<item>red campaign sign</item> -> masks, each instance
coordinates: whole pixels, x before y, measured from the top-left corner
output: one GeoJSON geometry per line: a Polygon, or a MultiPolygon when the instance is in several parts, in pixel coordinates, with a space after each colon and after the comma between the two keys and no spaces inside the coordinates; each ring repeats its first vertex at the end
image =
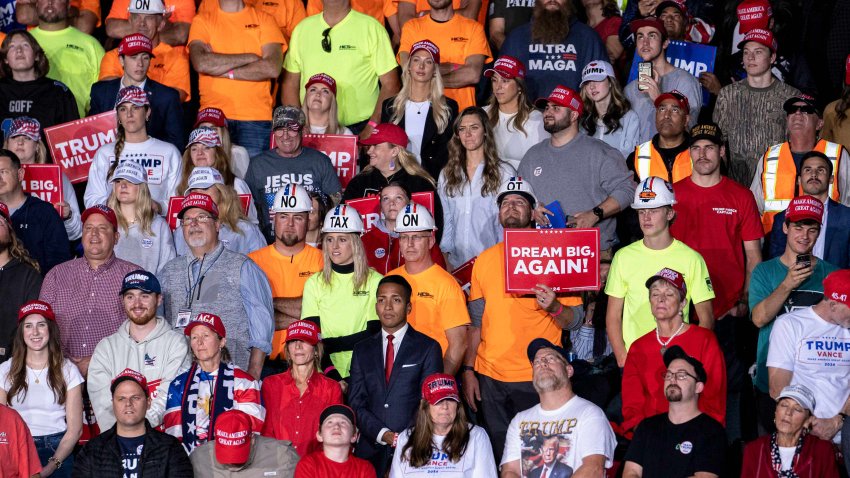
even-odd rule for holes
{"type": "Polygon", "coordinates": [[[532,288],[539,284],[545,284],[557,292],[596,290],[600,289],[599,266],[599,254],[600,242],[599,231],[596,227],[587,229],[508,229],[504,230],[506,293],[532,293],[532,288]]]}
{"type": "Polygon", "coordinates": [[[357,136],[351,135],[324,135],[304,134],[301,145],[321,151],[330,158],[337,172],[341,186],[344,190],[356,174],[358,153],[358,149],[357,136]]]}
{"type": "MultiPolygon", "coordinates": [[[[177,217],[180,211],[180,209],[184,196],[170,196],[167,214],[167,221],[171,230],[176,230],[179,221],[177,217]]],[[[251,200],[251,194],[240,194],[238,196],[244,213],[247,217],[249,205],[251,200]]]]}
{"type": "Polygon", "coordinates": [[[54,159],[54,163],[59,165],[63,171],[74,184],[83,182],[87,180],[90,166],[96,152],[101,146],[115,141],[117,124],[116,112],[115,110],[50,127],[44,130],[50,153],[54,159]]]}
{"type": "MultiPolygon", "coordinates": [[[[364,198],[347,200],[346,205],[350,206],[359,212],[364,223],[365,233],[373,228],[375,223],[380,219],[381,212],[380,207],[380,198],[376,195],[364,198]]],[[[434,212],[434,192],[419,192],[412,194],[412,200],[417,203],[423,205],[433,216],[434,212]]]]}
{"type": "Polygon", "coordinates": [[[473,266],[478,256],[476,256],[466,262],[451,272],[452,275],[460,285],[464,292],[468,295],[471,287],[471,282],[473,266]]]}
{"type": "Polygon", "coordinates": [[[22,167],[24,171],[24,179],[22,183],[23,191],[54,205],[61,217],[62,213],[58,204],[63,201],[63,192],[61,176],[61,172],[59,166],[54,164],[23,164],[22,167]]]}

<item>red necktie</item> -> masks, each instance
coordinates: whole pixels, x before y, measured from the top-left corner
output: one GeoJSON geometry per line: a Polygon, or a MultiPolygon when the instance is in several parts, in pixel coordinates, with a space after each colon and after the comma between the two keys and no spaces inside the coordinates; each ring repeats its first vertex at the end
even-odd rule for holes
{"type": "Polygon", "coordinates": [[[393,343],[394,335],[388,335],[387,338],[388,343],[387,343],[385,363],[385,378],[387,383],[389,383],[390,378],[392,371],[394,359],[394,347],[393,343]]]}
{"type": "Polygon", "coordinates": [[[544,469],[542,473],[540,478],[546,478],[547,474],[547,470],[544,466],[544,469]]]}

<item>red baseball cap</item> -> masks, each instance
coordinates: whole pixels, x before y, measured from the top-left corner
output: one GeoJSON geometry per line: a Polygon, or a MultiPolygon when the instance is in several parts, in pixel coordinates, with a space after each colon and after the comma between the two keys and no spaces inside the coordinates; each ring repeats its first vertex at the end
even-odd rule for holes
{"type": "Polygon", "coordinates": [[[793,198],[790,202],[786,210],[786,220],[793,222],[798,222],[804,220],[813,220],[822,225],[824,209],[823,203],[818,199],[809,195],[804,195],[793,198]]]}
{"type": "Polygon", "coordinates": [[[845,83],[846,85],[850,85],[850,55],[848,55],[845,62],[845,83]]]}
{"type": "Polygon", "coordinates": [[[336,82],[333,77],[324,73],[319,73],[310,77],[305,86],[305,90],[309,90],[310,86],[314,84],[321,84],[327,86],[335,96],[337,92],[336,86],[336,82]]]}
{"type": "Polygon", "coordinates": [[[514,57],[506,55],[503,55],[496,60],[492,68],[485,71],[484,76],[488,78],[492,77],[494,73],[498,73],[502,77],[506,79],[522,78],[523,80],[526,76],[526,71],[525,66],[522,61],[514,57]]]}
{"type": "Polygon", "coordinates": [[[11,224],[11,219],[8,207],[5,203],[0,202],[0,216],[4,217],[7,222],[11,224]]]}
{"type": "Polygon", "coordinates": [[[120,383],[127,380],[131,380],[137,383],[144,391],[146,396],[149,396],[148,384],[145,376],[139,372],[129,368],[126,368],[112,380],[110,390],[113,395],[115,390],[120,383]]]}
{"type": "Polygon", "coordinates": [[[446,399],[451,399],[459,403],[460,401],[457,383],[454,377],[450,375],[442,373],[435,373],[426,377],[422,385],[422,398],[426,400],[430,405],[435,405],[446,399]]]}
{"type": "Polygon", "coordinates": [[[440,52],[439,47],[428,39],[424,39],[416,42],[412,45],[409,54],[411,56],[418,51],[423,50],[429,53],[432,59],[435,64],[440,64],[440,52]]]}
{"type": "Polygon", "coordinates": [[[687,8],[684,0],[665,0],[658,4],[655,11],[655,16],[660,17],[664,10],[669,7],[673,7],[677,8],[684,17],[687,18],[687,8]]]}
{"type": "Polygon", "coordinates": [[[738,48],[742,49],[745,43],[752,41],[758,43],[771,49],[772,52],[776,52],[778,46],[773,34],[770,30],[760,29],[751,29],[738,44],[738,48]]]}
{"type": "Polygon", "coordinates": [[[253,432],[251,417],[241,410],[231,409],[219,415],[215,423],[215,458],[221,464],[241,465],[247,463],[251,449],[251,436],[253,432]]]}
{"type": "Polygon", "coordinates": [[[653,103],[657,109],[664,100],[671,99],[675,101],[678,105],[686,114],[690,114],[689,105],[689,101],[687,97],[683,94],[677,90],[672,90],[672,91],[663,93],[658,96],[653,103]]]}
{"type": "Polygon", "coordinates": [[[850,269],[839,269],[829,274],[823,281],[824,296],[828,299],[842,303],[850,307],[850,269]]]}
{"type": "Polygon", "coordinates": [[[225,127],[227,123],[227,119],[224,113],[220,108],[209,107],[200,110],[197,115],[193,128],[197,128],[200,123],[210,123],[217,127],[225,127]]]}
{"type": "Polygon", "coordinates": [[[180,212],[178,214],[178,219],[182,219],[187,210],[193,208],[199,208],[211,214],[216,218],[220,215],[217,206],[213,200],[209,195],[197,192],[193,192],[184,198],[181,204],[180,212]]]}
{"type": "Polygon", "coordinates": [[[664,268],[650,278],[644,283],[648,290],[657,280],[665,280],[677,289],[683,297],[687,295],[687,287],[683,276],[679,272],[669,268],[664,268]]]}
{"type": "Polygon", "coordinates": [[[646,17],[632,20],[629,24],[630,31],[634,34],[636,34],[640,28],[651,27],[659,31],[662,37],[662,41],[667,39],[667,31],[662,21],[654,16],[648,16],[646,17]]]}
{"type": "Polygon", "coordinates": [[[536,101],[535,104],[538,108],[544,108],[549,103],[553,103],[557,105],[571,109],[581,115],[583,111],[583,103],[580,97],[575,91],[568,87],[561,85],[557,85],[547,98],[541,98],[536,101]]]}
{"type": "Polygon", "coordinates": [[[754,29],[768,29],[769,21],[772,16],[772,8],[768,0],[745,0],[737,6],[737,15],[740,26],[739,31],[744,34],[754,29]]]}
{"type": "Polygon", "coordinates": [[[19,322],[23,320],[28,316],[33,314],[37,314],[41,315],[47,319],[55,321],[55,315],[49,303],[39,300],[32,300],[22,305],[19,310],[18,317],[19,322]]]}
{"type": "Polygon", "coordinates": [[[386,142],[405,148],[406,148],[409,142],[408,136],[403,128],[391,123],[382,123],[373,128],[372,134],[364,140],[360,141],[361,144],[366,145],[375,145],[386,142]]]}
{"type": "Polygon", "coordinates": [[[313,322],[302,320],[294,322],[287,327],[286,334],[286,342],[294,340],[300,340],[315,346],[320,340],[320,334],[318,326],[313,322]]]}
{"type": "Polygon", "coordinates": [[[184,333],[186,336],[190,336],[192,329],[200,325],[206,326],[216,333],[221,338],[226,338],[226,329],[220,317],[214,314],[204,312],[200,312],[195,318],[190,321],[188,325],[184,329],[184,333]]]}
{"type": "Polygon", "coordinates": [[[106,218],[113,226],[113,228],[117,230],[117,218],[115,213],[112,209],[105,205],[101,204],[97,204],[93,206],[88,208],[82,213],[81,218],[83,225],[91,215],[95,214],[99,214],[106,218]]]}
{"type": "Polygon", "coordinates": [[[125,56],[133,56],[139,53],[148,53],[151,57],[155,57],[152,52],[153,46],[151,40],[146,36],[140,33],[136,33],[125,36],[120,43],[118,49],[118,54],[125,56]]]}

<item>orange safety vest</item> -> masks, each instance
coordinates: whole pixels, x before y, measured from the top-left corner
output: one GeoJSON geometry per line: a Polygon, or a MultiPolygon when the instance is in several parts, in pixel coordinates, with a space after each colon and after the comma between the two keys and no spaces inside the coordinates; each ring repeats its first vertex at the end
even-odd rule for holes
{"type": "MultiPolygon", "coordinates": [[[[764,211],[762,215],[762,221],[765,233],[770,233],[775,215],[787,209],[790,202],[797,194],[797,171],[788,141],[770,147],[764,155],[763,160],[762,186],[764,202],[764,211]]],[[[837,179],[837,173],[842,150],[841,145],[820,139],[813,150],[823,153],[831,160],[833,167],[833,180],[829,186],[829,196],[834,200],[838,200],[840,194],[837,179]]]]}
{"type": "Polygon", "coordinates": [[[664,161],[650,140],[637,146],[635,152],[635,169],[641,182],[649,176],[654,176],[664,178],[670,183],[674,183],[680,180],[691,176],[692,172],[692,162],[688,148],[677,155],[672,168],[672,171],[668,171],[664,161]]]}

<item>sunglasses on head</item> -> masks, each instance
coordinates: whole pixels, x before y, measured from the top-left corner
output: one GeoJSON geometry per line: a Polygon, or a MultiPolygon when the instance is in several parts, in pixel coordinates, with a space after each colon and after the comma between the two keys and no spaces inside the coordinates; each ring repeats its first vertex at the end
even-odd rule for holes
{"type": "Polygon", "coordinates": [[[329,36],[331,30],[331,26],[322,32],[323,38],[321,42],[322,49],[326,52],[331,52],[331,49],[332,45],[329,36]]]}
{"type": "Polygon", "coordinates": [[[805,114],[816,114],[817,110],[813,106],[807,105],[791,105],[785,110],[788,115],[794,114],[798,112],[801,112],[805,114]]]}

